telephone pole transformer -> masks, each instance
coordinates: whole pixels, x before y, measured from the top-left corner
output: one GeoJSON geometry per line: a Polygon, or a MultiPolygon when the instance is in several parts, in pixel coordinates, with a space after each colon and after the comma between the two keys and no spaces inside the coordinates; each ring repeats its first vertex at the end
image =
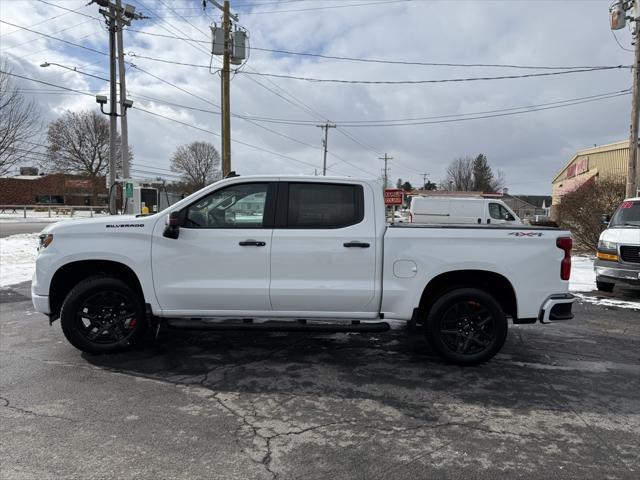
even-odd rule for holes
{"type": "Polygon", "coordinates": [[[323,145],[324,149],[323,156],[323,171],[322,175],[326,177],[327,163],[328,138],[328,130],[331,128],[336,128],[335,124],[326,123],[321,125],[315,125],[324,130],[324,134],[323,145]]]}

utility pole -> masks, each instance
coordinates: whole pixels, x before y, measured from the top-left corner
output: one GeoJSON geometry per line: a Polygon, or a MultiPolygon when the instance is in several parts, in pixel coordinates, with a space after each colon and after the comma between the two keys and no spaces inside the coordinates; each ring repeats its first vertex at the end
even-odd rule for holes
{"type": "Polygon", "coordinates": [[[638,156],[638,139],[639,119],[640,111],[639,107],[640,97],[639,91],[640,71],[640,39],[639,35],[640,31],[640,21],[635,18],[634,36],[635,44],[634,53],[632,99],[632,106],[630,132],[629,153],[626,192],[626,198],[635,197],[637,194],[637,178],[638,156]]]}
{"type": "Polygon", "coordinates": [[[221,88],[222,102],[222,172],[224,178],[230,173],[231,169],[230,118],[230,42],[230,36],[231,24],[229,16],[230,12],[229,0],[225,0],[223,8],[223,23],[222,21],[224,40],[224,44],[223,65],[221,79],[222,83],[221,88]]]}
{"type": "Polygon", "coordinates": [[[97,3],[100,7],[99,12],[105,17],[109,33],[109,55],[110,109],[109,113],[104,112],[103,107],[106,102],[105,98],[101,96],[96,97],[102,112],[110,116],[109,145],[109,210],[111,214],[116,214],[116,198],[113,193],[113,189],[116,183],[116,159],[117,117],[121,116],[121,142],[122,178],[128,178],[130,174],[129,167],[128,129],[126,115],[126,110],[132,106],[133,102],[126,99],[126,92],[123,37],[122,30],[125,25],[130,25],[130,20],[147,18],[135,13],[135,7],[128,5],[122,6],[121,0],[116,0],[114,4],[109,0],[93,0],[89,3],[97,3]],[[116,51],[116,47],[119,66],[120,86],[120,116],[117,110],[116,51]]]}
{"type": "Polygon", "coordinates": [[[109,2],[108,10],[109,48],[110,86],[110,111],[109,115],[110,119],[109,142],[109,214],[116,214],[116,196],[113,191],[116,183],[116,146],[117,122],[116,63],[116,29],[117,27],[115,6],[109,2]]]}
{"type": "Polygon", "coordinates": [[[422,174],[423,180],[423,189],[425,188],[427,180],[427,175],[428,177],[429,173],[424,173],[422,174]]]}
{"type": "Polygon", "coordinates": [[[321,125],[315,125],[324,130],[324,136],[323,145],[324,149],[323,162],[323,171],[322,176],[326,176],[327,164],[327,160],[328,138],[328,132],[329,128],[336,128],[335,124],[326,123],[321,125]]]}
{"type": "Polygon", "coordinates": [[[124,59],[123,35],[122,31],[125,24],[123,17],[120,13],[122,10],[121,0],[116,0],[117,16],[117,36],[118,58],[119,73],[120,95],[121,135],[122,178],[126,179],[130,178],[129,148],[128,147],[128,127],[125,102],[126,98],[125,66],[124,59]]]}
{"type": "Polygon", "coordinates": [[[610,26],[612,30],[619,30],[625,28],[627,19],[634,22],[633,35],[635,46],[634,50],[632,100],[632,105],[629,144],[629,153],[626,188],[626,198],[637,196],[638,190],[638,133],[640,110],[640,94],[639,90],[640,86],[640,22],[639,13],[640,15],[638,0],[618,0],[613,3],[609,9],[610,17],[610,26]],[[632,15],[628,16],[627,11],[631,11],[632,15]]]}
{"type": "Polygon", "coordinates": [[[211,26],[212,38],[212,55],[223,55],[223,63],[221,73],[221,131],[222,169],[223,177],[227,176],[231,171],[231,121],[230,98],[230,64],[239,65],[246,59],[246,31],[236,29],[232,34],[232,20],[238,22],[238,16],[230,13],[230,0],[224,0],[222,6],[215,0],[202,0],[204,9],[208,1],[222,12],[222,24],[220,28],[215,24],[211,26]]]}
{"type": "Polygon", "coordinates": [[[379,159],[384,160],[384,189],[388,188],[388,161],[393,159],[393,157],[389,157],[387,153],[385,151],[384,157],[379,157],[379,159]]]}

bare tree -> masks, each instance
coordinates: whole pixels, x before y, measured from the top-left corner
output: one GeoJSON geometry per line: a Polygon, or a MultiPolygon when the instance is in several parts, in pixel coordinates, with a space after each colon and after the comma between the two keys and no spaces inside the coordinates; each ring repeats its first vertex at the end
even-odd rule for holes
{"type": "MultiPolygon", "coordinates": [[[[92,183],[93,202],[95,203],[97,195],[97,184],[99,177],[107,174],[109,155],[109,122],[105,117],[93,111],[88,110],[77,112],[67,111],[62,117],[50,123],[48,130],[48,147],[49,157],[42,163],[52,171],[85,175],[89,177],[92,183]]],[[[120,136],[117,135],[117,168],[121,168],[122,164],[120,152],[120,136]]]]}
{"type": "Polygon", "coordinates": [[[221,178],[221,163],[219,154],[215,147],[210,143],[197,141],[186,145],[179,146],[171,158],[171,170],[178,173],[184,181],[195,189],[199,189],[221,178]]]}
{"type": "Polygon", "coordinates": [[[473,159],[470,157],[461,157],[452,162],[447,169],[445,180],[442,184],[444,189],[458,191],[468,191],[472,190],[474,185],[473,166],[473,159]]]}
{"type": "Polygon", "coordinates": [[[7,65],[4,61],[0,66],[0,175],[6,175],[16,164],[29,156],[35,147],[30,141],[36,140],[41,128],[38,110],[33,102],[26,100],[19,90],[11,82],[7,65]]]}
{"type": "Polygon", "coordinates": [[[447,169],[445,180],[441,181],[441,188],[446,190],[465,191],[499,192],[504,186],[506,182],[504,172],[499,170],[494,174],[484,154],[480,154],[474,158],[468,156],[459,158],[453,161],[447,169]]]}
{"type": "Polygon", "coordinates": [[[611,214],[625,197],[625,182],[608,179],[592,179],[577,189],[562,196],[560,203],[556,208],[559,225],[570,229],[575,240],[579,247],[595,252],[600,233],[606,228],[601,219],[603,214],[611,214]]]}

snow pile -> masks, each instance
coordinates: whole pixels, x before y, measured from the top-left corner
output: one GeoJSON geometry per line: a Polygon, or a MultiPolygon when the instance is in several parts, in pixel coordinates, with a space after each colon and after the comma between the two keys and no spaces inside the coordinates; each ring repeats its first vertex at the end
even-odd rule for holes
{"type": "Polygon", "coordinates": [[[569,290],[573,292],[588,292],[596,290],[596,281],[594,269],[594,259],[591,257],[584,257],[574,256],[572,259],[572,263],[571,274],[569,284],[569,290]]]}
{"type": "Polygon", "coordinates": [[[0,287],[6,286],[22,282],[31,280],[34,272],[38,241],[38,233],[34,234],[22,234],[14,235],[4,238],[0,238],[0,287]]]}
{"type": "Polygon", "coordinates": [[[576,296],[581,300],[585,302],[601,306],[608,307],[615,307],[636,310],[640,311],[640,301],[633,301],[621,300],[609,298],[601,298],[577,293],[576,296]]]}

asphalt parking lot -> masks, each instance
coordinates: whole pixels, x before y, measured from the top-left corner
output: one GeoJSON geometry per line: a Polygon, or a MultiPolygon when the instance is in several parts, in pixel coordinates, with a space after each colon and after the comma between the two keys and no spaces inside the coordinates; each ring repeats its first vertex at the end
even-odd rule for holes
{"type": "Polygon", "coordinates": [[[398,330],[383,334],[210,334],[162,331],[158,341],[150,341],[141,349],[110,356],[83,355],[66,342],[57,322],[50,328],[46,317],[33,312],[26,283],[0,290],[0,435],[0,471],[2,479],[49,478],[249,479],[572,478],[640,478],[640,312],[580,303],[575,306],[576,319],[569,323],[512,327],[502,353],[486,365],[469,369],[444,364],[430,353],[420,335],[398,330]]]}

